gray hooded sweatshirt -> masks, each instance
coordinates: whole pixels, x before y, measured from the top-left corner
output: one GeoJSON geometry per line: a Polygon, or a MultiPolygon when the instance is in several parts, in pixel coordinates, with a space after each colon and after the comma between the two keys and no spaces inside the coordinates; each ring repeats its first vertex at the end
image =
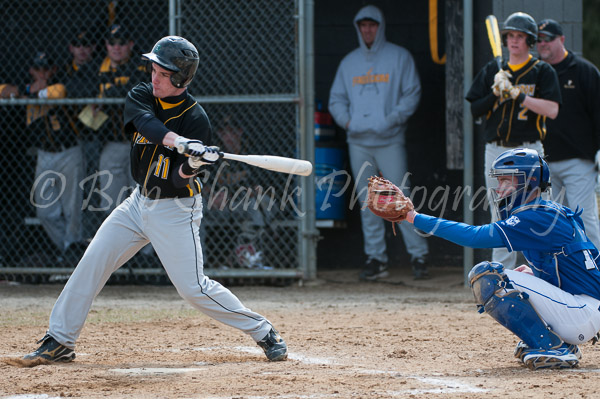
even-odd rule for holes
{"type": "Polygon", "coordinates": [[[413,57],[407,49],[385,41],[385,23],[382,13],[377,7],[369,5],[361,9],[354,18],[354,23],[358,36],[360,47],[349,53],[340,63],[330,92],[329,110],[337,124],[345,129],[348,122],[347,139],[349,143],[367,146],[383,146],[395,143],[404,143],[407,121],[417,108],[421,93],[420,81],[413,57]],[[365,18],[377,21],[379,25],[372,47],[368,49],[362,38],[357,22],[365,18]]]}

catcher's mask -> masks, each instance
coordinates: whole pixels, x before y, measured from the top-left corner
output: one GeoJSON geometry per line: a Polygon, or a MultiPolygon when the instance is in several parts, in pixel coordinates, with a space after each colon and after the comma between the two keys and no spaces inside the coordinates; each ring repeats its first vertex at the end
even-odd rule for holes
{"type": "Polygon", "coordinates": [[[142,55],[143,59],[151,61],[170,71],[175,72],[170,78],[171,82],[175,87],[180,88],[187,87],[192,80],[197,70],[199,62],[199,56],[196,47],[186,39],[178,36],[167,36],[159,40],[154,46],[151,52],[142,55]]]}
{"type": "Polygon", "coordinates": [[[498,185],[492,188],[491,193],[494,200],[495,210],[500,221],[507,218],[511,215],[512,210],[529,201],[533,198],[532,194],[538,194],[546,191],[550,186],[550,174],[548,165],[539,155],[536,151],[531,149],[517,148],[503,153],[495,160],[489,173],[490,177],[498,179],[498,185]],[[511,185],[507,179],[503,179],[504,176],[513,180],[511,185]]]}

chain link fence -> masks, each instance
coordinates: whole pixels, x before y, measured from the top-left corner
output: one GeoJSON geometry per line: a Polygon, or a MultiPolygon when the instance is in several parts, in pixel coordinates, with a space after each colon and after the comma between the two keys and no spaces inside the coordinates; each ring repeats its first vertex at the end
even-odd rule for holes
{"type": "MultiPolygon", "coordinates": [[[[128,138],[123,137],[122,108],[124,94],[139,81],[150,80],[140,55],[149,51],[159,38],[174,33],[185,37],[198,47],[201,65],[189,89],[206,110],[213,126],[214,143],[227,152],[299,157],[300,127],[297,2],[291,1],[263,0],[250,2],[224,0],[33,1],[0,1],[5,13],[5,38],[0,45],[4,62],[0,64],[0,121],[4,159],[0,216],[0,279],[30,282],[65,281],[104,218],[135,187],[129,173],[128,138]]],[[[202,173],[204,207],[202,238],[206,273],[214,277],[285,279],[302,277],[300,247],[302,232],[299,178],[227,161],[202,173]]],[[[111,277],[110,282],[163,282],[167,278],[150,244],[111,277]]]]}

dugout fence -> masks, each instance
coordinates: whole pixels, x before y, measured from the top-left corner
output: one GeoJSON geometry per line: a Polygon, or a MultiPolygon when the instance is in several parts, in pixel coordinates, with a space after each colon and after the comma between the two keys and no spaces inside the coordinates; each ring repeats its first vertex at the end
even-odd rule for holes
{"type": "MultiPolygon", "coordinates": [[[[141,67],[140,54],[151,50],[153,44],[164,35],[183,35],[198,47],[201,65],[189,89],[206,111],[211,121],[216,144],[229,153],[268,154],[314,160],[312,57],[312,2],[301,0],[292,1],[160,0],[98,1],[0,1],[7,16],[0,68],[0,121],[4,159],[0,217],[0,279],[32,283],[66,281],[90,239],[112,207],[103,204],[105,195],[101,160],[106,155],[108,138],[118,130],[118,118],[111,120],[124,102],[124,97],[103,92],[100,74],[108,53],[107,41],[111,27],[119,26],[124,32],[113,44],[134,43],[130,61],[141,67]],[[95,46],[94,55],[83,78],[72,79],[67,73],[73,47],[86,47],[95,46]],[[36,89],[34,75],[57,68],[42,95],[36,89]],[[79,192],[73,205],[59,205],[74,180],[79,192]],[[69,242],[73,220],[81,229],[76,241],[69,242]],[[82,174],[73,180],[73,169],[82,167],[82,174]],[[65,170],[44,166],[66,164],[65,170]],[[65,209],[80,216],[65,215],[65,209]],[[77,140],[69,140],[74,132],[77,140]]],[[[314,177],[288,176],[228,161],[202,173],[204,210],[201,235],[206,275],[216,278],[280,281],[315,278],[315,231],[314,177]]],[[[155,252],[149,245],[118,270],[109,282],[160,282],[168,280],[155,252]]],[[[124,184],[115,205],[135,186],[124,184]]]]}

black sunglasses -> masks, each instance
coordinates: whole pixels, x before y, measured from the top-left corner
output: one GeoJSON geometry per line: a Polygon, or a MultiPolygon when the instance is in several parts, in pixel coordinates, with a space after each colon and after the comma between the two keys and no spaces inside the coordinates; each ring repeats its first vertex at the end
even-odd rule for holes
{"type": "Polygon", "coordinates": [[[537,42],[539,43],[544,42],[546,43],[551,42],[556,39],[557,36],[548,36],[540,37],[538,36],[537,42]]]}

